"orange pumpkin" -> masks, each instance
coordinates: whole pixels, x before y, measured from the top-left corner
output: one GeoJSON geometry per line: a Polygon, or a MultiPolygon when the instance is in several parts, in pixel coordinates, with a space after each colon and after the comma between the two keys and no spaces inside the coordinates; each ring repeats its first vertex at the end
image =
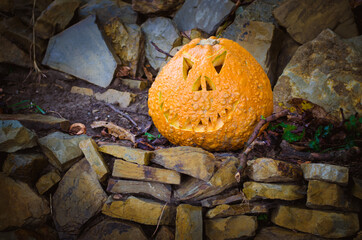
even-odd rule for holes
{"type": "Polygon", "coordinates": [[[159,132],[171,142],[177,145],[198,146],[208,150],[220,151],[225,150],[234,150],[242,147],[252,133],[255,126],[262,116],[269,116],[273,110],[273,100],[271,86],[268,78],[262,68],[252,56],[251,54],[238,44],[230,40],[212,37],[204,40],[195,39],[181,48],[177,54],[163,67],[149,91],[148,105],[150,115],[159,132]]]}

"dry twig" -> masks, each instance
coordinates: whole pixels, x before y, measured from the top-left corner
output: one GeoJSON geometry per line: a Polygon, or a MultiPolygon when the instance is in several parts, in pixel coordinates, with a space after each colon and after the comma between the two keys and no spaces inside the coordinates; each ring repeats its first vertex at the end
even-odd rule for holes
{"type": "Polygon", "coordinates": [[[261,128],[267,123],[288,115],[289,114],[289,110],[285,110],[280,112],[279,112],[259,121],[259,122],[254,129],[254,130],[246,144],[246,148],[245,149],[241,154],[240,158],[239,167],[237,168],[237,172],[235,175],[237,182],[241,182],[240,181],[242,174],[242,173],[245,169],[247,160],[247,156],[249,152],[253,149],[255,145],[259,144],[260,146],[260,142],[255,142],[254,144],[254,141],[257,137],[259,133],[261,128]]]}
{"type": "Polygon", "coordinates": [[[167,56],[172,58],[173,56],[159,48],[152,40],[151,43],[155,48],[155,49],[161,53],[165,54],[167,56]]]}
{"type": "Polygon", "coordinates": [[[160,216],[158,220],[156,228],[154,232],[151,237],[152,238],[153,238],[155,234],[156,234],[158,229],[160,225],[161,220],[165,209],[167,205],[167,204],[166,202],[162,209],[160,216]]]}
{"type": "Polygon", "coordinates": [[[127,114],[119,110],[112,105],[107,103],[106,105],[114,111],[118,113],[129,121],[139,130],[141,130],[141,129],[135,121],[127,114]]]}

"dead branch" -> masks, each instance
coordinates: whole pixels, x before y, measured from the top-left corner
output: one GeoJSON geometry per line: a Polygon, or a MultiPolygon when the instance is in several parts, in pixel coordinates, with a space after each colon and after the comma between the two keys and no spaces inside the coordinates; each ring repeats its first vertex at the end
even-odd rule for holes
{"type": "Polygon", "coordinates": [[[135,121],[127,114],[119,110],[112,105],[108,103],[105,104],[114,111],[118,113],[122,116],[124,117],[128,120],[139,130],[141,130],[141,129],[135,121]]]}
{"type": "Polygon", "coordinates": [[[295,150],[287,141],[283,140],[280,145],[281,149],[282,147],[282,152],[280,156],[283,157],[301,160],[306,161],[318,161],[335,160],[333,161],[340,160],[347,160],[351,158],[355,157],[361,154],[361,152],[360,148],[356,146],[349,149],[344,149],[325,153],[307,152],[303,152],[295,150]]]}
{"type": "Polygon", "coordinates": [[[173,56],[170,54],[166,52],[161,49],[152,41],[151,40],[151,44],[155,47],[155,49],[161,53],[165,54],[167,56],[172,58],[173,56]]]}
{"type": "Polygon", "coordinates": [[[244,151],[239,155],[239,165],[237,169],[237,174],[236,172],[235,177],[238,183],[240,181],[242,175],[242,171],[244,171],[246,167],[247,160],[247,156],[251,150],[256,146],[254,145],[265,145],[266,143],[267,142],[258,141],[254,141],[249,145],[248,145],[244,151]]]}
{"type": "Polygon", "coordinates": [[[261,128],[267,123],[273,121],[274,121],[279,118],[286,116],[289,114],[289,110],[283,110],[283,111],[273,114],[264,119],[261,119],[254,129],[254,130],[246,144],[246,148],[245,149],[242,153],[240,157],[239,168],[238,166],[237,171],[235,175],[237,182],[241,182],[240,181],[242,174],[242,173],[245,169],[247,160],[247,156],[249,152],[253,149],[256,144],[252,144],[257,137],[259,133],[261,128]]]}

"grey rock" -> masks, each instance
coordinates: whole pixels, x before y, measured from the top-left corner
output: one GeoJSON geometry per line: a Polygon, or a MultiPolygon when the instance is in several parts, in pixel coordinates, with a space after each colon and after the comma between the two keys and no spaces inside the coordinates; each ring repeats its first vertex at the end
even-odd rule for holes
{"type": "Polygon", "coordinates": [[[31,63],[29,55],[13,43],[6,38],[1,35],[0,38],[0,63],[4,63],[13,64],[20,66],[30,68],[28,67],[32,67],[32,63],[31,63]]]}
{"type": "Polygon", "coordinates": [[[146,89],[147,85],[147,82],[145,81],[140,80],[126,79],[121,79],[121,83],[126,86],[132,89],[136,89],[141,91],[146,89]]]}
{"type": "Polygon", "coordinates": [[[150,0],[132,0],[132,7],[134,10],[143,14],[154,14],[156,13],[169,11],[175,8],[184,2],[184,0],[150,0]]]}
{"type": "Polygon", "coordinates": [[[318,163],[311,163],[309,164],[301,164],[301,167],[303,171],[303,175],[306,180],[318,180],[323,181],[340,184],[341,185],[346,185],[348,184],[349,174],[349,168],[345,167],[334,165],[318,163]]]}
{"type": "Polygon", "coordinates": [[[4,162],[3,167],[3,171],[6,175],[30,184],[33,184],[37,179],[45,166],[49,163],[48,162],[43,154],[34,153],[26,154],[14,153],[8,155],[4,162]]]}
{"type": "MultiPolygon", "coordinates": [[[[7,18],[0,22],[0,33],[9,40],[14,43],[18,45],[21,49],[27,53],[29,53],[33,43],[33,32],[31,27],[23,23],[20,18],[15,16],[16,17],[7,18]]],[[[36,50],[36,54],[41,55],[45,50],[47,45],[46,41],[40,38],[36,38],[35,42],[36,50]]]]}
{"type": "Polygon", "coordinates": [[[101,0],[103,1],[95,0],[90,0],[84,5],[80,7],[79,12],[80,17],[86,17],[90,15],[96,15],[99,22],[104,26],[110,19],[115,18],[119,18],[124,23],[130,23],[135,24],[137,20],[138,14],[132,8],[131,4],[126,3],[122,1],[112,0],[101,0]]]}
{"type": "Polygon", "coordinates": [[[256,21],[267,22],[271,23],[276,24],[276,21],[273,16],[273,12],[274,8],[278,7],[282,0],[256,0],[258,1],[254,1],[250,4],[245,7],[239,7],[236,11],[236,16],[240,15],[241,17],[249,20],[250,21],[256,21]]]}
{"type": "Polygon", "coordinates": [[[55,132],[39,139],[39,143],[44,153],[49,159],[50,163],[61,171],[68,169],[74,162],[82,157],[83,153],[79,147],[79,143],[83,140],[90,138],[85,135],[73,136],[60,132],[55,132]]]}
{"type": "Polygon", "coordinates": [[[80,0],[55,0],[45,9],[37,19],[35,23],[35,29],[36,35],[44,39],[48,39],[53,36],[53,34],[57,33],[65,29],[65,28],[69,23],[73,17],[75,11],[78,7],[80,3],[80,0]]]}
{"type": "Polygon", "coordinates": [[[119,60],[117,56],[113,54],[106,44],[98,27],[95,22],[95,16],[89,16],[89,17],[76,24],[50,39],[46,53],[42,63],[54,69],[65,72],[99,86],[106,87],[111,83],[119,60]]]}
{"type": "Polygon", "coordinates": [[[83,233],[79,238],[79,240],[97,240],[101,239],[105,240],[120,239],[125,239],[146,240],[148,239],[142,229],[140,225],[133,223],[118,220],[110,219],[104,219],[104,220],[91,227],[85,231],[83,233]]]}
{"type": "Polygon", "coordinates": [[[86,159],[83,159],[76,164],[71,168],[67,172],[63,177],[53,197],[53,218],[56,228],[60,234],[61,238],[78,235],[83,224],[99,212],[100,212],[103,204],[106,200],[107,196],[99,182],[96,174],[86,159]]]}
{"type": "Polygon", "coordinates": [[[277,80],[276,71],[278,55],[281,47],[282,40],[282,36],[280,31],[271,23],[256,21],[250,21],[244,18],[240,18],[240,14],[229,27],[222,33],[222,37],[230,39],[236,42],[247,50],[258,62],[262,67],[270,80],[271,85],[274,86],[277,80]]]}
{"type": "Polygon", "coordinates": [[[23,126],[19,121],[15,120],[0,120],[0,151],[2,151],[10,153],[15,152],[19,150],[33,147],[37,145],[37,137],[35,133],[28,129],[23,126]]]}
{"type": "Polygon", "coordinates": [[[19,227],[29,225],[33,226],[37,224],[45,223],[46,219],[50,212],[50,209],[46,200],[40,197],[25,183],[18,181],[16,181],[9,177],[7,177],[2,173],[0,173],[0,219],[0,231],[13,227],[19,227]]]}
{"type": "Polygon", "coordinates": [[[219,26],[226,18],[230,13],[235,6],[233,2],[229,0],[186,0],[182,7],[176,12],[174,19],[173,19],[177,26],[180,31],[185,31],[197,28],[202,30],[209,34],[213,34],[219,26]]]}
{"type": "Polygon", "coordinates": [[[354,21],[354,17],[348,0],[342,0],[338,1],[330,0],[307,0],[303,1],[295,0],[289,0],[283,2],[280,6],[274,9],[273,13],[279,24],[284,27],[294,40],[302,44],[312,40],[320,34],[324,29],[329,28],[336,32],[339,35],[344,38],[350,38],[358,35],[358,31],[357,26],[354,21]]]}
{"type": "Polygon", "coordinates": [[[331,30],[326,29],[315,39],[299,47],[279,78],[273,92],[274,98],[274,104],[282,103],[288,106],[287,102],[294,98],[300,98],[305,99],[324,108],[330,114],[336,118],[341,118],[340,108],[343,108],[346,119],[351,115],[362,111],[362,106],[359,99],[362,94],[361,85],[362,81],[362,77],[361,73],[362,69],[362,35],[348,40],[343,40],[331,30]]]}
{"type": "Polygon", "coordinates": [[[153,46],[151,42],[156,43],[157,47],[166,52],[170,52],[173,47],[175,47],[180,39],[178,31],[176,27],[170,19],[162,17],[155,18],[149,18],[146,22],[142,24],[141,28],[145,35],[145,51],[146,57],[150,64],[153,69],[158,70],[162,64],[162,63],[166,61],[166,57],[165,54],[161,53],[153,46]]]}

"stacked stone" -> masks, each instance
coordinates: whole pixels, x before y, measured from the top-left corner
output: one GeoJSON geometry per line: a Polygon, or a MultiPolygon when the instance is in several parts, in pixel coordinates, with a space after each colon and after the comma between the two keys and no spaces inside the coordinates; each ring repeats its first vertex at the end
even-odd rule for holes
{"type": "MultiPolygon", "coordinates": [[[[37,234],[48,239],[64,238],[71,239],[129,238],[148,239],[142,228],[146,225],[156,228],[155,239],[234,239],[244,238],[267,239],[272,235],[277,239],[304,239],[340,238],[354,236],[359,231],[358,204],[362,195],[362,185],[360,180],[356,179],[349,193],[346,188],[349,179],[348,168],[324,164],[305,164],[299,165],[267,158],[260,158],[248,162],[246,173],[249,180],[243,183],[242,194],[239,190],[234,177],[239,161],[231,155],[213,154],[199,148],[189,147],[177,147],[157,150],[152,152],[118,145],[98,145],[90,138],[85,135],[73,136],[60,132],[54,132],[38,140],[34,132],[26,128],[19,121],[7,120],[1,122],[1,132],[0,151],[8,153],[0,177],[0,209],[2,213],[0,220],[0,238],[8,238],[17,234],[37,234]],[[269,227],[258,230],[258,214],[269,214],[272,207],[271,220],[277,226],[269,227]],[[56,231],[43,223],[51,214],[56,231]],[[103,159],[107,154],[113,158],[110,165],[103,159]],[[36,226],[35,231],[25,230],[28,226],[36,226]],[[49,192],[53,193],[49,203],[46,199],[49,192]],[[33,147],[25,154],[18,151],[33,147]],[[13,231],[3,232],[14,228],[18,228],[13,231]],[[308,180],[308,188],[304,183],[308,180]],[[96,217],[100,213],[104,214],[100,217],[96,217]],[[37,194],[32,188],[37,188],[37,194]],[[105,192],[102,185],[107,187],[105,192]]],[[[43,125],[62,126],[60,119],[42,120],[38,116],[25,121],[38,122],[38,126],[43,125]]]]}
{"type": "Polygon", "coordinates": [[[305,180],[309,181],[308,184],[306,207],[292,206],[287,206],[281,205],[275,209],[272,215],[272,222],[280,226],[294,230],[310,233],[327,238],[339,238],[353,236],[359,229],[359,221],[358,216],[359,206],[344,187],[347,186],[349,178],[348,173],[348,168],[344,167],[326,164],[301,164],[305,180]]]}

